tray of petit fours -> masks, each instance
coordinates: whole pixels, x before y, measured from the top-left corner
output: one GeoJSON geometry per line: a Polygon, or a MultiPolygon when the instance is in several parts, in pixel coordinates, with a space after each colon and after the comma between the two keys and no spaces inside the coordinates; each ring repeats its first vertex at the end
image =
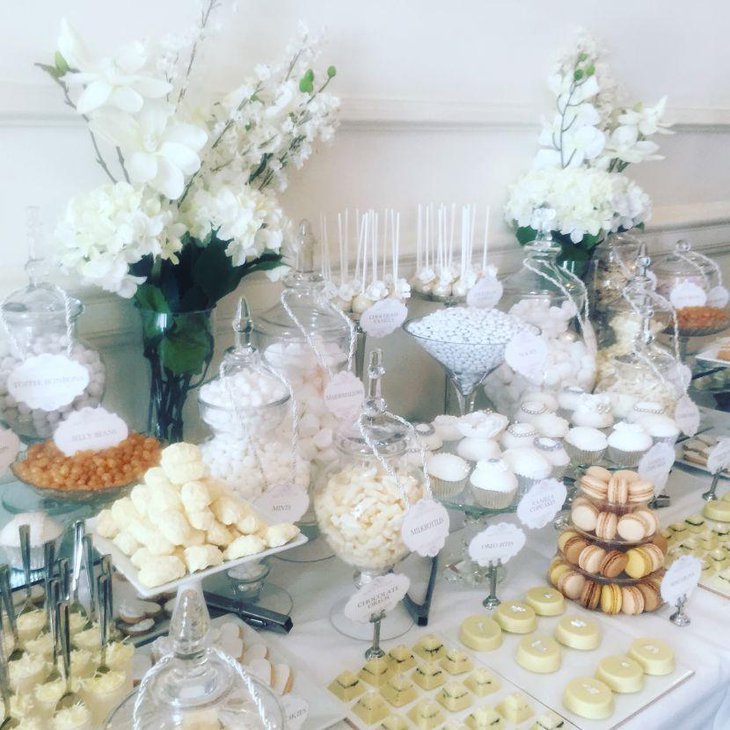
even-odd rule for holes
{"type": "Polygon", "coordinates": [[[661,532],[668,542],[667,565],[683,555],[692,555],[702,562],[702,571],[699,583],[700,587],[724,597],[730,598],[730,491],[716,500],[704,503],[701,511],[688,516],[683,520],[671,524],[661,532]]]}
{"type": "MultiPolygon", "coordinates": [[[[730,430],[722,427],[714,427],[676,444],[677,462],[684,465],[709,473],[707,467],[707,459],[710,451],[718,442],[722,438],[730,438],[730,430]]],[[[720,473],[724,477],[730,477],[730,470],[726,469],[720,473]]]]}

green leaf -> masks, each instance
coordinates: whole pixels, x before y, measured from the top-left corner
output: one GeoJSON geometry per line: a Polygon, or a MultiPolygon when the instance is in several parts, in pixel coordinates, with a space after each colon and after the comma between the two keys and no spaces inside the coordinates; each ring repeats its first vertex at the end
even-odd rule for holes
{"type": "Polygon", "coordinates": [[[202,373],[213,352],[214,342],[210,329],[211,321],[209,316],[204,313],[182,313],[175,316],[173,325],[163,336],[159,348],[160,364],[177,375],[202,373]]]}
{"type": "Polygon", "coordinates": [[[199,287],[212,305],[236,289],[243,275],[242,267],[233,267],[231,258],[225,253],[227,243],[216,238],[200,251],[195,267],[192,271],[192,282],[199,287]]]}
{"type": "Polygon", "coordinates": [[[575,81],[579,81],[583,78],[584,74],[584,72],[580,69],[576,69],[574,72],[574,79],[575,81]]]}
{"type": "Polygon", "coordinates": [[[517,227],[515,234],[518,241],[521,245],[525,245],[535,240],[537,233],[533,228],[528,226],[526,227],[517,227]]]}
{"type": "Polygon", "coordinates": [[[330,65],[327,69],[327,75],[330,79],[335,77],[337,72],[335,67],[334,65],[330,65]]]}
{"type": "Polygon", "coordinates": [[[306,71],[299,84],[299,89],[304,93],[313,93],[314,87],[314,73],[312,69],[306,71]]]}
{"type": "Polygon", "coordinates": [[[145,282],[139,286],[134,296],[134,300],[137,307],[151,310],[156,312],[165,313],[170,313],[171,309],[160,288],[148,282],[145,282]]]}
{"type": "Polygon", "coordinates": [[[46,64],[38,63],[33,64],[41,69],[55,80],[57,81],[63,74],[59,74],[58,69],[54,66],[46,64]]]}
{"type": "Polygon", "coordinates": [[[595,66],[592,64],[585,69],[585,74],[589,77],[594,75],[595,73],[595,66]]]}
{"type": "Polygon", "coordinates": [[[61,53],[57,51],[54,56],[55,67],[59,75],[59,77],[65,75],[70,69],[69,65],[61,53]]]}

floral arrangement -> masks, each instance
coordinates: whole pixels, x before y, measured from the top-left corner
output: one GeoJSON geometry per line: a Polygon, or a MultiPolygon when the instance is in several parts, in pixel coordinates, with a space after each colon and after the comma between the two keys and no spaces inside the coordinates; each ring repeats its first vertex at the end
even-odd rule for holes
{"type": "Polygon", "coordinates": [[[557,114],[550,120],[545,120],[539,140],[540,147],[531,170],[512,187],[505,209],[506,219],[515,227],[518,240],[522,243],[534,240],[537,230],[548,228],[563,246],[563,257],[587,261],[592,249],[610,232],[626,230],[642,225],[651,215],[651,202],[648,195],[622,172],[628,165],[646,160],[659,160],[658,145],[649,138],[658,133],[669,133],[668,126],[661,121],[665,109],[666,97],[651,108],[640,102],[630,107],[622,104],[619,91],[593,39],[581,34],[574,50],[560,60],[548,83],[556,99],[557,114]]]}
{"type": "Polygon", "coordinates": [[[287,166],[301,167],[311,154],[315,141],[332,139],[339,100],[325,90],[336,73],[334,66],[315,74],[313,67],[320,49],[303,28],[287,50],[285,62],[277,66],[257,65],[252,76],[241,81],[233,90],[196,107],[189,100],[201,44],[211,33],[216,0],[206,0],[196,30],[186,38],[168,38],[157,44],[130,42],[111,56],[95,57],[68,23],[63,20],[53,65],[39,64],[61,88],[66,104],[86,120],[96,159],[109,181],[72,199],[56,231],[60,267],[89,283],[161,312],[184,312],[209,308],[236,288],[245,274],[278,267],[286,221],[275,195],[287,187],[287,166]]]}

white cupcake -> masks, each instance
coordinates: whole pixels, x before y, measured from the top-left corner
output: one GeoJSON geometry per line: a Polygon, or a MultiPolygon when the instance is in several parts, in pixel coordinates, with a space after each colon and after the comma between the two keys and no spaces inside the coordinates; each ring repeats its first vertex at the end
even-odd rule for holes
{"type": "Polygon", "coordinates": [[[435,451],[442,447],[443,443],[442,439],[437,433],[435,429],[431,424],[425,423],[415,425],[415,430],[424,448],[428,451],[435,451]]]}
{"type": "Polygon", "coordinates": [[[619,392],[612,392],[607,393],[610,398],[612,412],[615,419],[627,419],[638,399],[635,395],[619,392]]]}
{"type": "Polygon", "coordinates": [[[586,392],[584,389],[578,386],[565,386],[560,392],[558,396],[559,414],[569,417],[576,408],[580,399],[586,392]]]}
{"type": "Polygon", "coordinates": [[[566,450],[573,461],[580,465],[585,466],[596,464],[603,456],[607,447],[607,438],[605,434],[595,428],[585,427],[576,427],[570,429],[564,441],[566,450]]]}
{"type": "Polygon", "coordinates": [[[561,439],[565,437],[569,430],[570,426],[569,421],[553,413],[546,413],[537,417],[533,422],[533,424],[541,435],[553,439],[561,439]]]}
{"type": "Polygon", "coordinates": [[[470,483],[475,501],[483,507],[490,509],[505,509],[511,504],[518,486],[518,479],[503,459],[491,459],[478,462],[470,478],[470,483]]]}
{"type": "Polygon", "coordinates": [[[654,443],[666,443],[673,446],[676,442],[680,434],[680,430],[673,419],[665,415],[648,415],[636,420],[652,438],[654,443]]]}
{"type": "Polygon", "coordinates": [[[502,447],[506,449],[525,447],[531,447],[533,439],[540,435],[537,430],[532,424],[516,422],[509,425],[506,430],[502,435],[501,442],[502,447]]]}
{"type": "Polygon", "coordinates": [[[614,422],[611,406],[611,402],[609,396],[602,394],[586,394],[581,396],[576,407],[571,416],[571,421],[574,426],[601,429],[610,428],[614,422]]]}
{"type": "Polygon", "coordinates": [[[30,529],[31,559],[31,570],[41,570],[44,566],[44,543],[52,540],[57,542],[63,531],[63,527],[43,512],[29,512],[16,515],[0,531],[0,544],[6,552],[7,560],[11,567],[22,568],[22,559],[20,547],[19,526],[28,525],[30,529]]]}
{"type": "Polygon", "coordinates": [[[521,497],[532,485],[551,476],[552,470],[552,465],[543,454],[533,448],[519,447],[506,450],[503,454],[503,459],[515,474],[518,481],[518,490],[521,497]]]}
{"type": "Polygon", "coordinates": [[[540,401],[533,400],[529,401],[523,401],[516,411],[514,421],[528,423],[535,425],[535,420],[540,416],[549,414],[549,411],[545,405],[540,401]]]}
{"type": "Polygon", "coordinates": [[[608,438],[608,455],[610,460],[621,467],[633,467],[637,465],[641,457],[653,444],[653,439],[640,424],[622,421],[617,423],[608,438]]]}
{"type": "Polygon", "coordinates": [[[461,432],[457,428],[459,420],[456,416],[450,415],[439,415],[433,420],[432,424],[436,432],[443,442],[459,440],[462,436],[461,432]]]}
{"type": "Polygon", "coordinates": [[[467,438],[496,439],[505,429],[509,422],[507,418],[501,414],[485,411],[476,411],[460,418],[457,425],[457,428],[462,436],[467,438]]]}
{"type": "Polygon", "coordinates": [[[438,498],[449,498],[455,496],[464,488],[470,469],[468,462],[456,455],[447,453],[429,454],[427,461],[427,468],[431,481],[431,487],[433,495],[438,498]]]}
{"type": "Polygon", "coordinates": [[[474,462],[499,458],[501,455],[501,450],[495,440],[486,440],[475,438],[464,438],[459,443],[457,447],[457,455],[469,461],[474,462]]]}
{"type": "Polygon", "coordinates": [[[557,479],[562,479],[565,474],[570,463],[570,457],[560,442],[556,439],[544,437],[539,437],[534,440],[534,448],[551,463],[552,467],[551,477],[557,479]]]}

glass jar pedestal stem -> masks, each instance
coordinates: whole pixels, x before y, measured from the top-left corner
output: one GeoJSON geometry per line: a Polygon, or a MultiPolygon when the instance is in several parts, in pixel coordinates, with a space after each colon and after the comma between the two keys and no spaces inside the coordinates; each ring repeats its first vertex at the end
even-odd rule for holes
{"type": "Polygon", "coordinates": [[[709,490],[705,492],[701,495],[704,501],[717,501],[716,491],[717,485],[722,472],[723,471],[719,471],[714,474],[709,490]]]}
{"type": "Polygon", "coordinates": [[[483,606],[489,610],[495,609],[501,602],[496,593],[498,571],[501,566],[501,560],[497,560],[497,562],[490,561],[488,567],[487,573],[489,582],[489,595],[483,600],[483,606]]]}
{"type": "Polygon", "coordinates": [[[685,627],[691,623],[691,620],[684,610],[687,600],[687,595],[682,595],[677,599],[676,606],[676,610],[670,617],[670,621],[676,625],[681,627],[685,627]]]}
{"type": "Polygon", "coordinates": [[[380,647],[381,621],[386,616],[385,611],[382,611],[377,614],[372,615],[370,621],[373,626],[373,632],[372,645],[366,650],[365,655],[366,660],[369,660],[383,657],[385,654],[384,650],[380,647]]]}

